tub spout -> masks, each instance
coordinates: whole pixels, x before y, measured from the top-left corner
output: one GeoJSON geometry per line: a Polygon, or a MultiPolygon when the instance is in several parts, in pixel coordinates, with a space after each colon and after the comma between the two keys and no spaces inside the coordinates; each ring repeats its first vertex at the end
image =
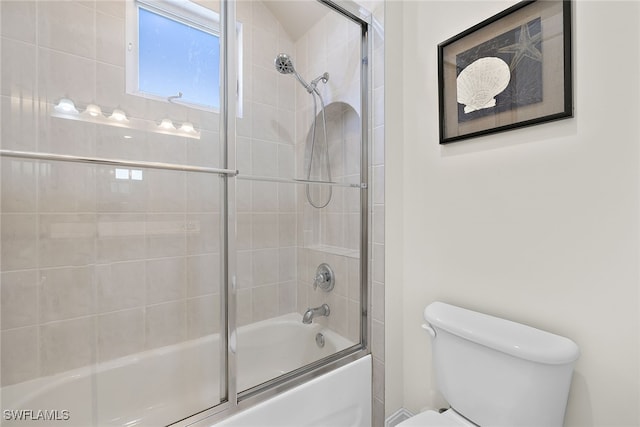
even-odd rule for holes
{"type": "Polygon", "coordinates": [[[314,317],[321,316],[329,316],[330,312],[329,306],[326,303],[316,308],[311,308],[307,309],[303,316],[302,322],[305,324],[311,324],[314,317]]]}

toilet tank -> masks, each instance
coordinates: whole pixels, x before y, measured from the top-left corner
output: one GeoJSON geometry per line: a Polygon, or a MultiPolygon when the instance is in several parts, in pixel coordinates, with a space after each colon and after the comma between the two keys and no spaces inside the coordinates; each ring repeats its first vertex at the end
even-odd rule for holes
{"type": "Polygon", "coordinates": [[[520,426],[545,427],[562,426],[572,375],[574,363],[579,356],[579,348],[570,339],[524,325],[440,302],[434,302],[425,308],[423,316],[435,333],[432,340],[433,362],[438,388],[453,409],[480,426],[520,426]]]}

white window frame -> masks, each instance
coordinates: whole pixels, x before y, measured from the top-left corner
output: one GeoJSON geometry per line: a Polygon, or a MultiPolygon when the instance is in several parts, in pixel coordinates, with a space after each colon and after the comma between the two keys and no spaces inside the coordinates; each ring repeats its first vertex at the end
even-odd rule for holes
{"type": "MultiPolygon", "coordinates": [[[[140,7],[157,14],[180,23],[185,24],[214,35],[221,39],[220,28],[220,15],[216,12],[188,0],[128,0],[127,4],[126,17],[126,59],[125,64],[126,86],[126,92],[132,95],[163,102],[171,102],[202,110],[218,113],[220,109],[201,104],[193,103],[175,98],[171,100],[167,97],[139,91],[139,42],[138,35],[139,15],[138,11],[140,7]]],[[[238,81],[242,82],[242,24],[238,22],[236,28],[238,43],[238,81]]],[[[241,117],[242,107],[242,83],[237,84],[238,116],[241,117]]],[[[221,79],[223,74],[220,68],[221,79]]]]}

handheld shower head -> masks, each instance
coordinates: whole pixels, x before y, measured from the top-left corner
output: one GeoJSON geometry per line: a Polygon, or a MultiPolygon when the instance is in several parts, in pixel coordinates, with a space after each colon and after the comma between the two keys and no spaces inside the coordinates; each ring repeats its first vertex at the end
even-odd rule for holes
{"type": "Polygon", "coordinates": [[[275,66],[277,71],[283,74],[293,74],[303,87],[310,93],[314,90],[314,87],[310,86],[299,74],[295,69],[293,62],[288,54],[284,53],[279,53],[276,57],[274,61],[275,66]]]}
{"type": "Polygon", "coordinates": [[[283,53],[279,53],[274,60],[274,64],[278,72],[284,74],[288,74],[295,73],[295,69],[293,63],[291,59],[288,54],[283,53]]]}

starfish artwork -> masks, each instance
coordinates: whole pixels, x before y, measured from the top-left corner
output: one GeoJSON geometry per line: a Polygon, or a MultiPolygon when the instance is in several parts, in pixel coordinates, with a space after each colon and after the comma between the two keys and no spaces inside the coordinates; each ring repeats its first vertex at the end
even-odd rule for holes
{"type": "Polygon", "coordinates": [[[535,61],[542,62],[542,51],[537,47],[540,43],[542,39],[542,33],[539,32],[533,36],[530,35],[529,27],[526,23],[520,26],[520,36],[519,34],[518,42],[502,48],[497,51],[500,53],[507,53],[514,54],[510,64],[510,68],[512,72],[516,68],[523,58],[527,57],[535,61]]]}
{"type": "Polygon", "coordinates": [[[514,110],[520,107],[542,102],[542,76],[543,54],[542,44],[543,36],[541,18],[536,18],[456,55],[458,114],[458,122],[462,123],[502,112],[514,110]],[[507,69],[509,76],[500,79],[506,82],[506,87],[497,81],[497,67],[501,61],[507,69]],[[492,98],[478,102],[474,92],[478,94],[491,93],[492,98]],[[495,62],[496,66],[490,69],[478,65],[489,60],[495,62]],[[475,103],[469,103],[468,99],[473,99],[475,103]]]}

